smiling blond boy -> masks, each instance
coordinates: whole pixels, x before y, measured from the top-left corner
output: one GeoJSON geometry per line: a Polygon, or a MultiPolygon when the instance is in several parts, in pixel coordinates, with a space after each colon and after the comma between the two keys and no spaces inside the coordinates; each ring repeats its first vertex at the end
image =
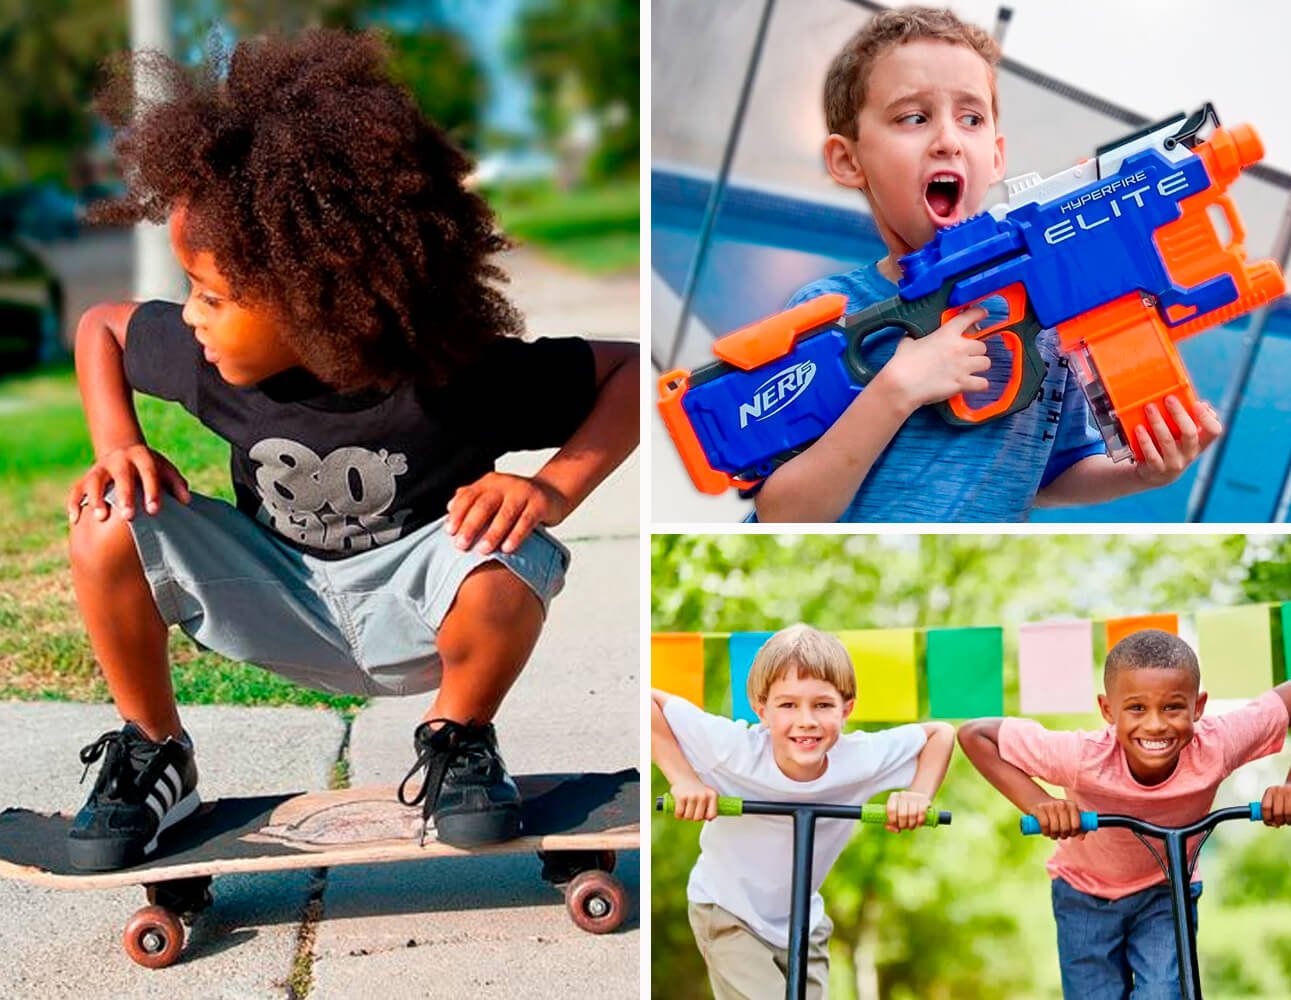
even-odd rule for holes
{"type": "MultiPolygon", "coordinates": [[[[652,758],[670,783],[679,819],[714,820],[718,794],[765,800],[861,804],[886,788],[905,788],[887,798],[888,830],[899,831],[918,827],[945,774],[954,745],[954,729],[945,723],[910,724],[878,732],[842,733],[857,696],[854,668],[838,638],[800,623],[777,632],[759,650],[750,669],[746,690],[760,724],[754,725],[707,714],[685,700],[657,690],[652,695],[652,758]]],[[[792,824],[786,816],[729,817],[706,825],[700,836],[701,853],[687,881],[688,916],[716,998],[783,997],[788,954],[792,843],[792,824]]],[[[828,983],[828,943],[832,928],[818,889],[855,830],[852,820],[817,820],[811,882],[812,893],[807,977],[809,998],[825,997],[828,983]]]]}

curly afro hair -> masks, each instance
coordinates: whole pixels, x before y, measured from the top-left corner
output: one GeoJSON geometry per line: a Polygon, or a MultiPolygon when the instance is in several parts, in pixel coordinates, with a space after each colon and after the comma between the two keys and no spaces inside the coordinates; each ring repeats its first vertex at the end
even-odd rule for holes
{"type": "Polygon", "coordinates": [[[341,391],[391,387],[408,377],[441,385],[454,370],[478,357],[488,340],[521,332],[521,317],[494,285],[506,278],[490,257],[509,246],[483,199],[463,186],[471,162],[418,108],[408,92],[388,78],[386,47],[376,35],[312,29],[294,36],[269,36],[241,42],[227,55],[217,50],[195,71],[157,52],[127,53],[117,59],[95,107],[119,132],[114,144],[128,188],[124,197],[94,206],[90,219],[111,223],[162,222],[181,204],[188,210],[184,237],[192,251],[209,250],[240,305],[271,304],[284,323],[281,335],[318,379],[341,391]],[[137,99],[132,78],[141,80],[137,99]]]}

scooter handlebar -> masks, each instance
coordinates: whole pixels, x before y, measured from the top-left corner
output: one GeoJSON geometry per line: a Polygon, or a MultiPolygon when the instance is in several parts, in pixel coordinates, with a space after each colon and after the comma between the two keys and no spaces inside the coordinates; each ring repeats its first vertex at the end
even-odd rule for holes
{"type": "MultiPolygon", "coordinates": [[[[752,811],[762,814],[792,814],[795,808],[801,806],[812,806],[808,803],[775,803],[749,802],[747,810],[744,798],[730,796],[717,796],[717,816],[740,816],[752,811]]],[[[887,809],[885,804],[866,804],[859,807],[844,807],[822,806],[818,808],[836,812],[841,810],[864,823],[883,824],[887,823],[887,809]]],[[[930,827],[951,824],[952,812],[929,807],[922,825],[930,827]]],[[[670,792],[656,798],[656,810],[673,815],[677,806],[670,792]]]]}
{"type": "MultiPolygon", "coordinates": [[[[1023,815],[1020,820],[1020,827],[1022,835],[1036,835],[1042,832],[1038,819],[1032,815],[1023,815]]],[[[1083,811],[1080,814],[1082,832],[1092,832],[1099,829],[1100,813],[1083,811]]],[[[1249,802],[1249,817],[1251,822],[1261,822],[1263,818],[1261,802],[1249,802]]]]}

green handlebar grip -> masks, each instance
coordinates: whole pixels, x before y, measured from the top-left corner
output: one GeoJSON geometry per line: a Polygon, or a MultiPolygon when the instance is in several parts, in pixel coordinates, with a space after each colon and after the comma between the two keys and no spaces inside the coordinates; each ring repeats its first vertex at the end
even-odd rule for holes
{"type": "MultiPolygon", "coordinates": [[[[719,816],[738,816],[743,814],[743,801],[740,797],[719,796],[717,802],[717,811],[719,816]]],[[[656,810],[669,814],[675,814],[676,803],[670,792],[656,798],[656,810]]]]}
{"type": "MultiPolygon", "coordinates": [[[[875,824],[887,824],[887,809],[885,804],[866,804],[861,807],[861,822],[875,824]]],[[[951,819],[951,813],[930,806],[925,815],[923,826],[933,827],[950,823],[951,819]]]]}

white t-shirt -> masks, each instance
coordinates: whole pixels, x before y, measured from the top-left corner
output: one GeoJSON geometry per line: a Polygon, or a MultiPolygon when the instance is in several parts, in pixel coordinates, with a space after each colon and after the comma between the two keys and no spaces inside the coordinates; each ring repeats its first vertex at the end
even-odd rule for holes
{"type": "MultiPolygon", "coordinates": [[[[664,705],[664,715],[687,759],[702,781],[722,794],[757,800],[861,805],[880,791],[907,786],[914,776],[918,755],[927,741],[923,727],[915,723],[873,733],[855,732],[843,735],[827,754],[828,768],[820,778],[805,783],[786,776],[776,765],[767,729],[707,714],[682,698],[672,696],[664,705]]],[[[719,818],[705,824],[700,837],[701,854],[690,874],[686,895],[691,902],[716,904],[739,918],[767,943],[778,948],[788,947],[793,855],[792,818],[785,816],[748,815],[719,818]]],[[[811,884],[811,928],[817,927],[824,918],[824,902],[817,890],[852,836],[855,820],[821,818],[816,821],[811,884]]]]}

